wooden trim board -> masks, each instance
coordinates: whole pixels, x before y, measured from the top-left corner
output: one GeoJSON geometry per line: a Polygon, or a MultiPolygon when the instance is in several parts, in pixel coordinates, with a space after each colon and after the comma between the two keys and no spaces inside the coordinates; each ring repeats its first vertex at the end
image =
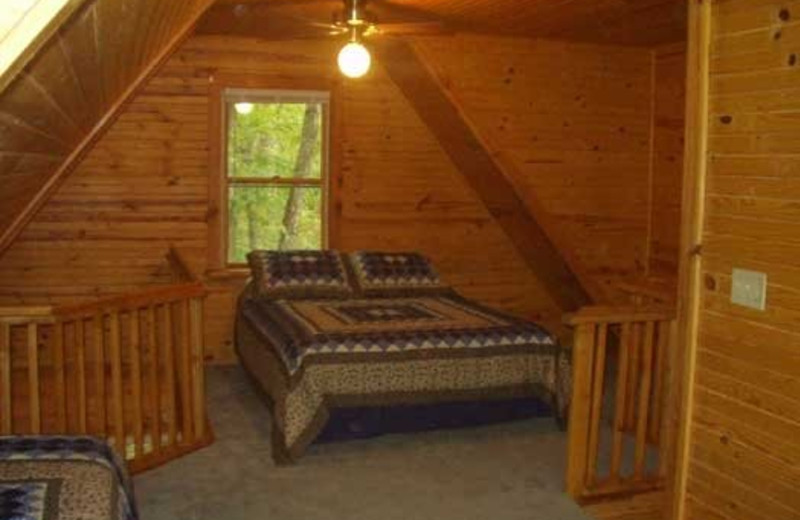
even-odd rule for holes
{"type": "Polygon", "coordinates": [[[681,245],[679,264],[679,298],[678,302],[679,336],[678,348],[674,349],[673,366],[677,368],[672,386],[676,389],[671,402],[680,402],[680,408],[672,413],[678,421],[671,434],[677,441],[674,463],[673,480],[669,489],[673,496],[666,503],[671,509],[667,518],[682,520],[685,516],[686,491],[688,477],[693,393],[701,296],[702,246],[706,182],[708,163],[708,129],[710,51],[711,39],[711,0],[695,0],[688,3],[689,15],[689,32],[687,54],[687,89],[684,172],[682,203],[681,245]]]}

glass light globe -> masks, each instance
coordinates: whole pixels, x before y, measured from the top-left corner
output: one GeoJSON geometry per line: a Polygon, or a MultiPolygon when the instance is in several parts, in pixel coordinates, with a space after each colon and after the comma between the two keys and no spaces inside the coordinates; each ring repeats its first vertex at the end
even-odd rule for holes
{"type": "Polygon", "coordinates": [[[345,76],[352,78],[357,78],[363,76],[370,69],[371,63],[371,56],[367,49],[361,44],[357,42],[350,42],[343,47],[339,53],[338,58],[338,64],[341,71],[345,76]]]}
{"type": "Polygon", "coordinates": [[[253,110],[255,106],[251,103],[245,102],[241,102],[234,105],[235,109],[239,114],[244,115],[250,114],[253,110]]]}

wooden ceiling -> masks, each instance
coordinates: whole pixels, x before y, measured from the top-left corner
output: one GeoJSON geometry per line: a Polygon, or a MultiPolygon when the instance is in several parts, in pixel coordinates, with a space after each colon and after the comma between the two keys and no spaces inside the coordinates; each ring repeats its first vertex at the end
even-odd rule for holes
{"type": "MultiPolygon", "coordinates": [[[[686,2],[682,0],[366,0],[360,0],[382,22],[440,22],[449,30],[515,36],[562,39],[578,41],[636,46],[652,46],[685,40],[686,30],[686,2]]],[[[199,32],[212,34],[231,33],[268,38],[286,38],[293,35],[324,36],[324,30],[307,22],[329,22],[334,12],[342,10],[343,0],[219,0],[200,24],[199,32]]]]}
{"type": "Polygon", "coordinates": [[[199,17],[213,0],[71,0],[71,15],[53,28],[49,37],[12,77],[0,77],[0,235],[0,254],[4,251],[25,224],[70,171],[94,141],[111,122],[129,97],[193,27],[199,17]]]}
{"type": "MultiPolygon", "coordinates": [[[[0,79],[0,255],[120,111],[125,102],[194,27],[201,33],[237,34],[267,38],[327,37],[327,29],[317,23],[331,22],[334,13],[343,11],[343,0],[146,0],[68,0],[69,15],[41,37],[32,56],[12,73],[0,79]]],[[[686,3],[681,0],[368,0],[366,7],[382,23],[435,25],[437,31],[474,32],[514,36],[558,38],[600,43],[647,46],[684,40],[686,3]]]]}

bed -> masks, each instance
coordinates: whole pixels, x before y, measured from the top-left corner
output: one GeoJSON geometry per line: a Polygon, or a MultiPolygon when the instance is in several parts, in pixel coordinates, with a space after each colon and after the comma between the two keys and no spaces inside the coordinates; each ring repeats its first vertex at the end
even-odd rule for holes
{"type": "Polygon", "coordinates": [[[428,260],[416,253],[359,252],[345,255],[335,251],[254,251],[248,258],[254,278],[239,299],[236,329],[236,347],[239,358],[272,409],[272,454],[279,464],[296,461],[321,432],[334,408],[467,401],[487,401],[533,396],[549,404],[555,415],[562,418],[568,402],[569,376],[568,358],[553,335],[539,325],[494,310],[462,297],[442,283],[428,260]]]}
{"type": "Polygon", "coordinates": [[[0,520],[137,520],[137,515],[130,480],[121,463],[103,440],[88,437],[14,436],[0,438],[0,520]]]}

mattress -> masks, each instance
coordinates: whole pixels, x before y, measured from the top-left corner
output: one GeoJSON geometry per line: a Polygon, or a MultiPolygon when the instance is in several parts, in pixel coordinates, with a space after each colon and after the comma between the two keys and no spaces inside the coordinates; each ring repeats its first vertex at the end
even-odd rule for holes
{"type": "Polygon", "coordinates": [[[112,451],[102,440],[86,437],[23,437],[0,437],[0,520],[136,520],[137,516],[130,480],[124,468],[112,451]]]}
{"type": "Polygon", "coordinates": [[[244,296],[240,301],[237,323],[237,350],[244,366],[264,391],[273,409],[273,449],[281,452],[283,461],[292,461],[299,457],[324,427],[332,407],[367,406],[501,399],[536,396],[552,404],[556,410],[564,410],[568,361],[555,338],[539,325],[495,311],[447,291],[440,294],[383,298],[310,299],[277,299],[244,296]]]}

